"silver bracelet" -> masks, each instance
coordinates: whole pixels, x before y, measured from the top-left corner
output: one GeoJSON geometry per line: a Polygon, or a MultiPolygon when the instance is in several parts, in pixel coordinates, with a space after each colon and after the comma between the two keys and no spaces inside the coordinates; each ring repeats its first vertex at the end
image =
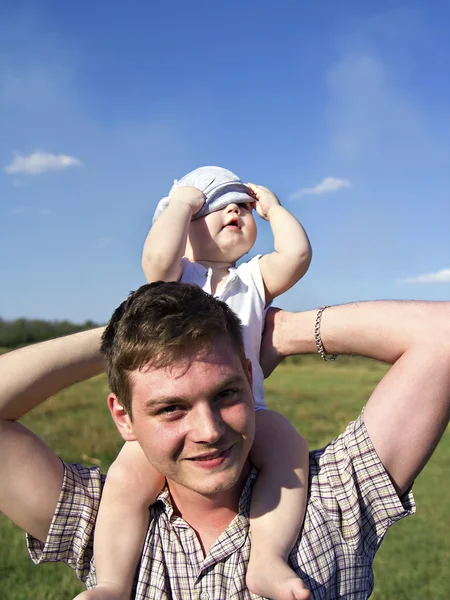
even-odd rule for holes
{"type": "Polygon", "coordinates": [[[316,318],[314,329],[314,333],[317,352],[321,358],[325,361],[335,361],[338,356],[337,354],[327,356],[325,352],[321,338],[320,332],[321,322],[322,315],[325,309],[330,306],[322,306],[318,311],[316,318]]]}

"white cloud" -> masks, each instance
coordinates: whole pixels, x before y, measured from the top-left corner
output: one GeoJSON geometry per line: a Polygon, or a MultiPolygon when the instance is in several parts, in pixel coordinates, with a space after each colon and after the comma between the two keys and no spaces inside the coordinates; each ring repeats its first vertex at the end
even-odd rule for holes
{"type": "Polygon", "coordinates": [[[7,165],[4,169],[7,174],[15,174],[19,173],[29,175],[35,175],[50,171],[60,171],[72,166],[79,166],[82,164],[80,160],[74,157],[64,154],[54,154],[37,150],[28,156],[16,155],[9,165],[7,165]]]}
{"type": "Polygon", "coordinates": [[[349,188],[353,186],[349,180],[332,177],[325,177],[320,183],[315,186],[311,188],[304,188],[290,194],[290,199],[296,199],[304,195],[317,195],[334,192],[344,188],[349,188]]]}
{"type": "Polygon", "coordinates": [[[399,283],[410,283],[408,284],[417,283],[421,284],[424,283],[450,283],[450,269],[444,269],[434,273],[425,274],[414,277],[406,278],[399,283]]]}

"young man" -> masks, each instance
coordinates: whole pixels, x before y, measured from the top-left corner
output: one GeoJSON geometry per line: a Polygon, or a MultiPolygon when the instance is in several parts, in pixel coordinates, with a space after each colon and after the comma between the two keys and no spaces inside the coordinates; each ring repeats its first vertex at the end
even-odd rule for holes
{"type": "MultiPolygon", "coordinates": [[[[254,435],[254,416],[250,367],[244,356],[239,323],[227,306],[193,286],[172,283],[143,286],[118,308],[104,334],[103,347],[111,388],[108,405],[123,438],[138,441],[150,462],[167,477],[168,488],[150,508],[150,523],[136,582],[135,598],[250,598],[244,579],[251,544],[248,535],[248,510],[255,476],[247,457],[254,435]]],[[[333,307],[318,315],[317,311],[292,314],[274,310],[268,314],[261,363],[268,373],[284,355],[311,353],[323,348],[330,353],[357,354],[395,363],[370,398],[363,414],[326,448],[310,454],[310,496],[302,534],[290,557],[290,564],[310,589],[312,598],[366,598],[373,589],[372,559],[389,525],[415,510],[410,486],[430,456],[448,422],[450,411],[450,304],[442,303],[377,302],[333,307]]],[[[99,349],[101,330],[95,330],[12,352],[0,358],[0,509],[30,534],[29,547],[34,560],[64,560],[92,585],[95,575],[91,565],[92,537],[103,482],[98,470],[63,464],[38,438],[14,421],[60,389],[102,371],[99,349]]]]}

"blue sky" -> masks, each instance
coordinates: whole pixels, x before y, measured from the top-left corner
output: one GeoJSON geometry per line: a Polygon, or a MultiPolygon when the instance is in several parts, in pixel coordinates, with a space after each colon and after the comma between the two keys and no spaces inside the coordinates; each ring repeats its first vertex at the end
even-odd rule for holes
{"type": "MultiPolygon", "coordinates": [[[[450,43],[448,35],[450,4],[431,2],[282,1],[174,2],[76,2],[2,0],[0,7],[0,316],[104,321],[129,291],[144,283],[139,256],[157,202],[170,189],[173,179],[200,165],[217,164],[235,171],[242,179],[268,185],[303,223],[311,239],[314,255],[308,274],[276,303],[282,307],[301,310],[325,304],[380,298],[450,299],[450,43]]],[[[253,253],[271,251],[270,230],[259,222],[259,237],[253,253]]]]}

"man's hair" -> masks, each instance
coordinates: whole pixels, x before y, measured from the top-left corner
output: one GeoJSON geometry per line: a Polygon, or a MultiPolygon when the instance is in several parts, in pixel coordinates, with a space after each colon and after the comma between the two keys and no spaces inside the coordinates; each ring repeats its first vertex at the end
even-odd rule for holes
{"type": "Polygon", "coordinates": [[[114,312],[102,336],[101,350],[106,362],[106,368],[110,388],[132,419],[131,387],[129,373],[150,364],[156,368],[171,366],[176,362],[203,350],[208,350],[221,339],[229,343],[245,366],[246,362],[241,323],[236,314],[223,302],[214,298],[195,285],[189,284],[156,282],[144,285],[130,295],[114,312]]]}

